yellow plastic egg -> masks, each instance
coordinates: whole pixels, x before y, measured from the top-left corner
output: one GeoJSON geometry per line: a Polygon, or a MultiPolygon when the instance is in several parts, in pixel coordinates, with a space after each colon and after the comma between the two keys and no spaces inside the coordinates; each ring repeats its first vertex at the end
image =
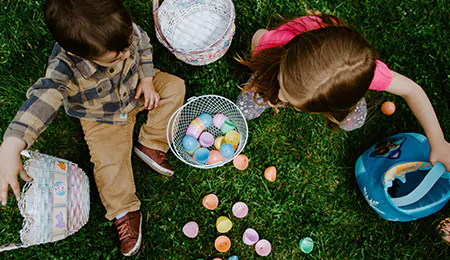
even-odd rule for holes
{"type": "Polygon", "coordinates": [[[218,231],[218,232],[222,233],[226,233],[227,232],[232,228],[232,224],[231,220],[224,216],[220,216],[217,220],[216,223],[216,227],[218,231]]]}
{"type": "Polygon", "coordinates": [[[239,144],[240,140],[240,135],[237,131],[233,130],[228,132],[227,132],[225,136],[225,141],[233,145],[235,145],[239,144]]]}
{"type": "Polygon", "coordinates": [[[217,150],[220,150],[221,145],[225,143],[225,139],[224,136],[220,136],[216,138],[214,142],[214,145],[217,150]]]}
{"type": "Polygon", "coordinates": [[[248,157],[244,154],[241,154],[239,155],[233,159],[233,165],[239,170],[244,170],[248,167],[249,161],[248,157]]]}
{"type": "Polygon", "coordinates": [[[275,181],[277,173],[276,168],[274,166],[270,166],[267,168],[266,169],[264,173],[264,177],[270,182],[271,182],[275,181]]]}

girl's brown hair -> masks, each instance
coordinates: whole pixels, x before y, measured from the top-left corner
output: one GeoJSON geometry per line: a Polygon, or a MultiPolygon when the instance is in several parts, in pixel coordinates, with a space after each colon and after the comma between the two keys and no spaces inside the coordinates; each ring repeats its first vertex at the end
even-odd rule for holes
{"type": "Polygon", "coordinates": [[[337,127],[353,109],[357,103],[366,93],[373,78],[376,62],[376,55],[366,40],[357,32],[347,27],[343,21],[334,16],[314,13],[321,18],[320,29],[305,32],[298,35],[283,46],[261,50],[249,60],[240,60],[240,62],[254,71],[254,79],[245,87],[243,91],[251,89],[257,93],[267,102],[274,104],[280,104],[279,93],[295,108],[305,112],[320,113],[326,117],[328,125],[332,128],[337,127]]]}

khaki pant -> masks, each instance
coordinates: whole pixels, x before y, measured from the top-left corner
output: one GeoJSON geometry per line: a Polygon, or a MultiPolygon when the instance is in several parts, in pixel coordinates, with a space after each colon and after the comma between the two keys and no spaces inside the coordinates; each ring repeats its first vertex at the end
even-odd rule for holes
{"type": "MultiPolygon", "coordinates": [[[[131,157],[133,145],[133,131],[136,120],[136,114],[145,109],[142,107],[134,110],[128,114],[128,124],[109,124],[80,120],[90,152],[91,160],[94,164],[94,176],[101,200],[107,212],[105,217],[110,220],[121,213],[129,211],[139,210],[140,206],[140,202],[135,193],[136,191],[133,174],[131,161],[131,157]]],[[[154,86],[160,97],[160,101],[157,108],[148,111],[148,115],[147,122],[141,127],[138,141],[143,145],[150,148],[167,152],[169,148],[166,138],[166,129],[169,118],[183,103],[185,92],[185,88],[184,81],[177,77],[157,70],[153,82],[154,86]]]]}

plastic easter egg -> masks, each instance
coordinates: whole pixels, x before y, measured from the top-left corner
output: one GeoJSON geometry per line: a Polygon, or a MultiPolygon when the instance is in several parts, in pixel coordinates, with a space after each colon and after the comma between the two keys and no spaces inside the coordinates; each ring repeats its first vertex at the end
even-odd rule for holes
{"type": "Polygon", "coordinates": [[[190,238],[195,238],[198,234],[199,228],[197,223],[193,221],[192,221],[185,224],[182,230],[185,235],[190,238]]]}
{"type": "Polygon", "coordinates": [[[249,228],[248,228],[244,231],[243,235],[243,239],[242,237],[243,242],[247,245],[252,245],[256,243],[259,239],[259,236],[255,229],[249,228]]]}
{"type": "Polygon", "coordinates": [[[230,130],[232,131],[227,132],[225,136],[225,141],[233,145],[235,145],[239,144],[240,140],[240,135],[237,131],[233,130],[230,130]]]}
{"type": "Polygon", "coordinates": [[[194,159],[201,163],[206,164],[209,158],[210,152],[208,149],[204,148],[200,148],[196,150],[193,155],[194,159]]]}
{"type": "Polygon", "coordinates": [[[216,128],[220,129],[222,125],[225,120],[228,120],[228,117],[226,115],[219,113],[220,114],[215,114],[213,118],[213,123],[216,128]]]}
{"type": "Polygon", "coordinates": [[[248,213],[248,207],[245,203],[241,202],[236,202],[232,207],[232,211],[234,216],[238,218],[244,218],[248,213]]]}
{"type": "Polygon", "coordinates": [[[221,258],[215,258],[212,260],[224,260],[221,258]]]}
{"type": "Polygon", "coordinates": [[[226,252],[230,249],[231,245],[231,242],[229,238],[225,236],[220,236],[218,237],[217,237],[214,244],[217,251],[222,252],[226,252]]]}
{"type": "Polygon", "coordinates": [[[199,137],[199,142],[202,147],[210,147],[214,142],[214,137],[211,133],[207,132],[203,132],[199,137]]]}
{"type": "Polygon", "coordinates": [[[313,240],[309,237],[304,237],[306,238],[302,238],[299,243],[299,246],[302,252],[306,253],[310,253],[313,250],[314,244],[313,240]]]}
{"type": "Polygon", "coordinates": [[[206,113],[203,113],[198,116],[198,117],[202,122],[207,129],[213,122],[213,118],[210,114],[206,113]]]}
{"type": "Polygon", "coordinates": [[[249,161],[248,157],[246,155],[242,154],[239,155],[233,159],[233,165],[239,170],[244,170],[248,167],[249,161]]]}
{"type": "Polygon", "coordinates": [[[217,150],[220,150],[221,145],[225,143],[225,139],[224,136],[220,136],[216,138],[214,142],[214,145],[217,150]]]}
{"type": "Polygon", "coordinates": [[[270,242],[264,239],[263,239],[259,241],[258,241],[255,246],[255,251],[261,256],[266,256],[270,254],[271,250],[271,246],[270,242]]]}
{"type": "Polygon", "coordinates": [[[382,113],[388,116],[392,115],[395,112],[396,108],[395,104],[393,102],[387,101],[381,105],[381,109],[382,113]]]}
{"type": "Polygon", "coordinates": [[[225,134],[235,129],[235,127],[234,123],[229,120],[225,120],[222,125],[220,129],[223,134],[225,134]]]}
{"type": "Polygon", "coordinates": [[[216,223],[216,227],[219,233],[225,233],[229,231],[232,227],[232,223],[231,220],[224,216],[220,216],[217,220],[216,223]]]}
{"type": "Polygon", "coordinates": [[[266,169],[264,173],[264,177],[270,182],[271,182],[275,181],[277,173],[276,168],[274,166],[270,166],[267,168],[266,169]]]}
{"type": "Polygon", "coordinates": [[[218,197],[214,194],[209,194],[205,196],[202,201],[202,205],[209,210],[213,210],[217,207],[219,202],[218,197]]]}
{"type": "Polygon", "coordinates": [[[182,140],[182,145],[183,147],[189,154],[193,154],[199,147],[199,143],[195,137],[191,136],[185,136],[182,140]]]}
{"type": "Polygon", "coordinates": [[[203,130],[200,128],[198,124],[192,124],[192,123],[187,127],[186,134],[188,136],[192,136],[197,139],[198,139],[203,130]]]}
{"type": "Polygon", "coordinates": [[[226,260],[238,260],[238,257],[235,255],[231,256],[226,260]]]}
{"type": "Polygon", "coordinates": [[[216,150],[212,150],[211,152],[210,150],[210,155],[208,160],[208,164],[213,164],[227,160],[220,154],[220,152],[216,150]]]}
{"type": "Polygon", "coordinates": [[[233,145],[232,145],[228,143],[225,143],[221,145],[220,149],[220,153],[223,157],[227,158],[227,159],[232,157],[234,153],[234,149],[233,145]]]}

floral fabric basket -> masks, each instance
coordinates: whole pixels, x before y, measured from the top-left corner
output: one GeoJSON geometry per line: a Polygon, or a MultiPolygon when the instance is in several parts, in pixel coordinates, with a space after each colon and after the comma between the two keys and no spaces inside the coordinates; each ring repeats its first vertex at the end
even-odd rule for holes
{"type": "Polygon", "coordinates": [[[224,56],[230,45],[235,32],[235,10],[232,0],[166,0],[159,6],[159,0],[153,0],[153,12],[156,35],[159,41],[171,52],[179,59],[191,65],[205,65],[213,62],[224,56]]]}
{"type": "Polygon", "coordinates": [[[34,179],[26,183],[22,189],[21,197],[18,203],[20,212],[24,218],[22,230],[20,232],[21,244],[11,244],[0,247],[0,252],[13,249],[26,247],[61,240],[71,235],[77,231],[87,223],[89,216],[90,207],[89,186],[88,176],[75,164],[66,160],[26,150],[21,153],[28,158],[24,164],[24,170],[34,179]]]}

